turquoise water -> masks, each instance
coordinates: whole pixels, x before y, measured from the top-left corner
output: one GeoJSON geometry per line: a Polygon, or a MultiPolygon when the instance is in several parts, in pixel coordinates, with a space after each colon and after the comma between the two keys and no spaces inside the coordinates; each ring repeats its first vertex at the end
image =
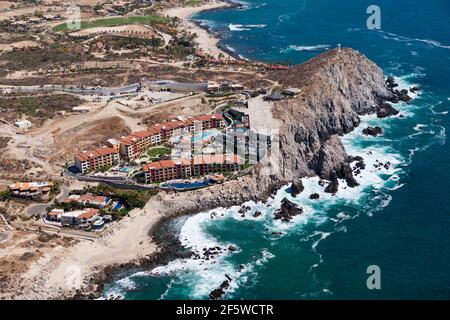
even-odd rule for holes
{"type": "Polygon", "coordinates": [[[242,57],[272,62],[287,61],[299,63],[339,44],[357,49],[382,67],[386,74],[393,75],[404,86],[418,84],[423,90],[411,103],[396,106],[404,117],[379,120],[373,117],[364,117],[362,126],[343,139],[349,154],[364,156],[367,169],[357,179],[362,185],[356,189],[343,189],[334,197],[324,194],[315,179],[304,180],[306,190],[295,200],[306,212],[288,225],[274,222],[272,215],[283,197],[289,197],[284,188],[269,202],[271,206],[251,203],[252,211],[259,210],[263,216],[254,219],[249,213],[244,219],[234,210],[216,209],[212,220],[210,212],[174,220],[173,227],[180,231],[180,242],[195,251],[201,251],[204,246],[218,245],[225,248],[232,244],[239,249],[234,253],[227,252],[212,261],[178,260],[156,269],[139,273],[108,285],[104,294],[119,294],[126,299],[206,299],[209,292],[219,286],[227,274],[233,278],[232,287],[225,297],[229,299],[420,299],[450,298],[450,199],[448,195],[450,182],[450,150],[446,142],[446,132],[450,124],[447,112],[450,107],[450,3],[446,1],[378,1],[381,11],[382,31],[367,30],[366,25],[368,1],[248,0],[244,9],[224,10],[202,13],[195,17],[226,37],[222,42],[242,57]],[[378,265],[381,270],[381,290],[368,290],[366,286],[368,265],[378,265]],[[369,124],[382,126],[386,134],[376,138],[363,136],[360,131],[369,124]],[[377,161],[393,163],[389,170],[378,170],[373,166],[377,161]],[[321,200],[313,202],[307,198],[311,192],[320,192],[321,200]],[[241,263],[245,269],[239,273],[241,263]]]}

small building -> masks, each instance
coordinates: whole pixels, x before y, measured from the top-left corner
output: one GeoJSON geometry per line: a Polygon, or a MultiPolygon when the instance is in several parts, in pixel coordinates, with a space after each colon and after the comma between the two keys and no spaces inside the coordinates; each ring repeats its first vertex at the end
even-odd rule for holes
{"type": "Polygon", "coordinates": [[[89,208],[88,208],[83,210],[78,210],[67,212],[62,213],[61,216],[61,221],[62,225],[71,226],[75,226],[89,222],[91,222],[95,221],[98,216],[99,209],[89,208]]]}
{"type": "Polygon", "coordinates": [[[250,126],[250,122],[249,115],[246,114],[242,112],[238,111],[234,109],[229,109],[226,113],[232,121],[232,126],[235,128],[249,128],[250,126]]]}
{"type": "Polygon", "coordinates": [[[26,129],[31,127],[32,125],[32,123],[28,120],[16,120],[14,123],[15,126],[19,128],[26,129]]]}
{"type": "Polygon", "coordinates": [[[73,194],[68,197],[62,200],[64,201],[61,202],[66,203],[77,203],[80,197],[80,195],[73,194]]]}
{"type": "Polygon", "coordinates": [[[267,100],[274,101],[279,101],[284,99],[284,95],[280,92],[278,91],[274,91],[269,94],[265,96],[266,101],[267,100]]]}
{"type": "Polygon", "coordinates": [[[294,97],[300,94],[301,93],[301,89],[297,88],[287,88],[282,91],[282,93],[283,95],[291,97],[294,97]]]}
{"type": "Polygon", "coordinates": [[[53,209],[45,215],[46,220],[48,221],[57,222],[61,222],[61,217],[64,212],[64,210],[60,209],[53,209]]]}
{"type": "Polygon", "coordinates": [[[38,197],[48,196],[51,190],[53,183],[51,182],[17,182],[9,186],[13,196],[29,198],[38,197]]]}
{"type": "Polygon", "coordinates": [[[91,205],[96,207],[103,208],[108,205],[111,201],[111,198],[104,196],[95,196],[91,194],[87,194],[85,195],[81,195],[77,201],[79,203],[81,203],[85,205],[91,205]]]}
{"type": "Polygon", "coordinates": [[[86,106],[75,106],[77,107],[73,107],[72,110],[73,112],[86,113],[91,111],[91,108],[86,106]]]}

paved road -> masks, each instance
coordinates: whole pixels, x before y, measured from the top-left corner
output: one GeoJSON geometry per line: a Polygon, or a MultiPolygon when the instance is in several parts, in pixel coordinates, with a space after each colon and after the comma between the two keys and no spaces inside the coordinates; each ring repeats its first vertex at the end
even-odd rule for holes
{"type": "Polygon", "coordinates": [[[129,85],[115,88],[101,87],[71,86],[53,85],[31,86],[20,86],[14,87],[2,86],[1,89],[6,89],[16,93],[38,92],[40,91],[47,92],[60,91],[81,94],[90,94],[110,96],[111,95],[119,95],[127,93],[131,93],[136,92],[140,85],[139,83],[129,85]]]}
{"type": "Polygon", "coordinates": [[[9,234],[4,232],[0,232],[0,243],[7,240],[9,238],[9,234]]]}
{"type": "MultiPolygon", "coordinates": [[[[32,206],[27,209],[27,215],[31,217],[32,216],[37,216],[43,213],[47,210],[48,206],[49,208],[53,202],[46,204],[37,204],[32,206]]],[[[61,201],[67,197],[69,193],[69,189],[65,186],[61,186],[61,192],[58,198],[58,201],[61,201]]]]}

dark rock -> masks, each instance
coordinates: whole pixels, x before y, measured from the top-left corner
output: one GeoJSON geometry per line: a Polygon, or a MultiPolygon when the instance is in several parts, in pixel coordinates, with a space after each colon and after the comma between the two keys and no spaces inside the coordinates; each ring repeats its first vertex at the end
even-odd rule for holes
{"type": "Polygon", "coordinates": [[[364,161],[359,161],[355,164],[355,168],[362,170],[366,169],[365,168],[365,164],[364,161]]]}
{"type": "Polygon", "coordinates": [[[338,192],[339,184],[337,178],[333,178],[335,179],[332,179],[330,183],[329,183],[325,189],[325,192],[329,193],[334,194],[338,192]]]}
{"type": "Polygon", "coordinates": [[[316,200],[320,198],[320,195],[318,193],[314,193],[310,195],[309,198],[313,200],[316,200]]]}
{"type": "Polygon", "coordinates": [[[290,190],[293,197],[295,197],[299,194],[304,190],[304,186],[303,185],[302,180],[297,181],[299,182],[292,182],[290,190]]]}
{"type": "Polygon", "coordinates": [[[383,129],[379,126],[371,127],[370,126],[365,129],[363,129],[362,133],[366,135],[375,136],[379,135],[383,133],[383,129]]]}
{"type": "Polygon", "coordinates": [[[398,91],[399,90],[395,91],[395,92],[400,100],[404,102],[407,102],[411,100],[412,98],[408,95],[408,91],[406,89],[402,89],[404,90],[398,91]]]}
{"type": "Polygon", "coordinates": [[[342,163],[340,169],[337,173],[337,177],[346,180],[348,186],[352,188],[358,186],[359,184],[355,179],[353,175],[352,169],[348,163],[342,163]]]}
{"type": "Polygon", "coordinates": [[[223,289],[219,288],[214,290],[209,294],[209,298],[212,300],[216,300],[221,298],[224,294],[225,293],[223,289]]]}
{"type": "Polygon", "coordinates": [[[347,162],[350,163],[354,162],[355,161],[363,161],[364,159],[360,156],[348,156],[347,158],[347,162]]]}
{"type": "Polygon", "coordinates": [[[420,88],[416,86],[413,87],[409,89],[410,92],[415,93],[420,90],[420,88]]]}
{"type": "Polygon", "coordinates": [[[227,289],[229,286],[230,285],[228,280],[226,280],[220,285],[220,289],[227,289]]]}
{"type": "Polygon", "coordinates": [[[254,218],[260,217],[262,214],[260,211],[256,211],[253,215],[254,218]]]}
{"type": "Polygon", "coordinates": [[[399,111],[387,103],[383,103],[382,105],[377,112],[377,117],[380,118],[385,118],[391,116],[397,115],[399,112],[399,111]]]}
{"type": "Polygon", "coordinates": [[[398,87],[398,84],[395,83],[395,79],[391,76],[388,76],[386,80],[386,84],[389,89],[395,89],[393,88],[398,87]]]}
{"type": "Polygon", "coordinates": [[[230,245],[228,249],[228,250],[233,252],[237,251],[237,247],[232,245],[230,245]]]}
{"type": "Polygon", "coordinates": [[[276,220],[281,220],[285,222],[291,221],[293,217],[299,215],[303,213],[303,209],[298,207],[297,205],[284,198],[281,203],[281,208],[275,211],[274,215],[276,220]]]}

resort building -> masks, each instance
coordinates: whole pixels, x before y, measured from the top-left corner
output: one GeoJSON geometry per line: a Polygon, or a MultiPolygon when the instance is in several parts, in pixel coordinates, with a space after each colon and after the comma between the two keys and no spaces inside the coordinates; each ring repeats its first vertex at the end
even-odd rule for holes
{"type": "Polygon", "coordinates": [[[28,197],[45,196],[49,194],[53,183],[51,182],[17,182],[9,186],[13,196],[24,197],[28,197]]]}
{"type": "Polygon", "coordinates": [[[238,171],[240,168],[241,163],[240,158],[236,155],[205,155],[196,157],[191,160],[186,159],[158,161],[143,165],[143,169],[145,176],[145,181],[146,183],[167,181],[168,180],[184,178],[192,176],[221,172],[238,171]]]}
{"type": "Polygon", "coordinates": [[[173,137],[192,133],[198,131],[225,127],[226,123],[221,114],[212,114],[210,115],[205,115],[193,116],[186,118],[182,118],[154,125],[150,127],[145,131],[139,131],[123,137],[119,140],[120,146],[120,155],[129,160],[133,160],[140,157],[143,153],[151,147],[168,141],[173,137]]]}
{"type": "Polygon", "coordinates": [[[62,202],[65,203],[76,203],[88,206],[93,206],[97,208],[103,208],[107,206],[111,201],[111,198],[104,196],[97,196],[90,194],[87,194],[83,195],[71,195],[63,200],[62,202]]]}
{"type": "Polygon", "coordinates": [[[108,146],[117,150],[118,152],[120,149],[120,142],[115,139],[109,139],[106,141],[108,146]]]}
{"type": "Polygon", "coordinates": [[[52,210],[46,214],[46,220],[56,222],[61,222],[61,217],[64,212],[64,210],[62,209],[54,209],[52,210]]]}
{"type": "Polygon", "coordinates": [[[98,170],[116,164],[120,161],[119,153],[116,149],[112,148],[105,147],[103,148],[97,149],[89,151],[84,151],[75,155],[75,165],[81,173],[98,170]]]}
{"type": "Polygon", "coordinates": [[[78,225],[83,224],[88,222],[92,222],[97,219],[99,211],[98,209],[89,208],[82,210],[78,210],[67,212],[62,213],[60,219],[61,224],[64,225],[78,225]]]}
{"type": "Polygon", "coordinates": [[[146,131],[139,131],[131,134],[127,136],[123,137],[119,140],[120,144],[120,154],[125,158],[130,160],[138,158],[139,156],[149,148],[154,145],[160,144],[162,140],[161,131],[151,128],[146,131]]]}
{"type": "Polygon", "coordinates": [[[239,91],[244,89],[243,85],[230,81],[224,81],[220,82],[210,81],[207,86],[207,92],[211,93],[224,92],[232,92],[239,91]]]}
{"type": "Polygon", "coordinates": [[[26,129],[31,127],[32,125],[32,123],[28,120],[16,120],[14,123],[15,126],[19,128],[26,129]]]}

